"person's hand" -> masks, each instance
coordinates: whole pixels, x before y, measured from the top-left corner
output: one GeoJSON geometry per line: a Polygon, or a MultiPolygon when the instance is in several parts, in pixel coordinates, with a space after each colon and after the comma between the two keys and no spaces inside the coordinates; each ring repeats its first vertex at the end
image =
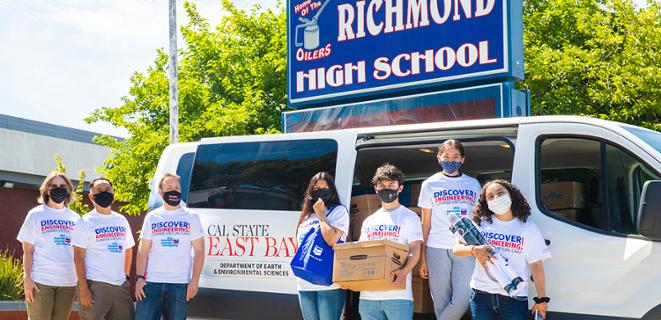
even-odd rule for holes
{"type": "Polygon", "coordinates": [[[144,287],[146,284],[146,283],[145,279],[141,278],[138,278],[135,285],[135,296],[137,301],[140,301],[146,297],[146,295],[144,292],[144,287]]]}
{"type": "Polygon", "coordinates": [[[88,307],[88,308],[92,307],[93,301],[93,296],[89,288],[85,287],[85,288],[79,290],[79,295],[78,299],[81,306],[88,307]]]}
{"type": "Polygon", "coordinates": [[[542,315],[543,319],[546,319],[547,310],[548,306],[548,303],[541,303],[539,304],[534,304],[532,310],[533,314],[534,313],[536,309],[542,315]]]}
{"type": "Polygon", "coordinates": [[[198,282],[196,281],[190,281],[188,284],[187,288],[186,297],[186,301],[190,301],[191,300],[197,295],[198,291],[198,282]]]}
{"type": "Polygon", "coordinates": [[[426,259],[422,259],[420,265],[419,273],[420,277],[424,279],[428,279],[428,272],[427,268],[426,259]]]}
{"type": "Polygon", "coordinates": [[[323,200],[319,198],[313,205],[313,208],[318,217],[321,218],[323,215],[325,218],[325,204],[323,200]]]}
{"type": "Polygon", "coordinates": [[[392,287],[401,287],[404,283],[406,280],[408,272],[406,272],[403,268],[401,269],[391,271],[391,274],[395,276],[393,282],[389,285],[392,287]]]}
{"type": "Polygon", "coordinates": [[[489,248],[491,248],[487,245],[483,245],[479,246],[475,246],[471,249],[471,253],[475,256],[478,261],[484,268],[484,269],[488,269],[489,268],[488,263],[494,264],[493,263],[492,259],[496,259],[497,258],[490,253],[489,252],[489,248]]]}
{"type": "Polygon", "coordinates": [[[34,300],[34,294],[33,290],[37,291],[35,292],[40,292],[40,291],[31,278],[27,277],[25,278],[24,279],[24,286],[25,300],[28,302],[33,302],[34,300]]]}

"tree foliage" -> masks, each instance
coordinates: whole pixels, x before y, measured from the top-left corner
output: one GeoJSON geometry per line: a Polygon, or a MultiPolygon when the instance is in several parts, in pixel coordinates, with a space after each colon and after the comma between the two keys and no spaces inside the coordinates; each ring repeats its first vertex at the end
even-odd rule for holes
{"type": "Polygon", "coordinates": [[[531,106],[533,114],[579,114],[638,125],[661,131],[661,1],[656,0],[650,1],[645,8],[637,8],[631,0],[524,0],[524,40],[526,79],[521,85],[531,90],[531,106]]]}
{"type": "MultiPolygon", "coordinates": [[[[190,22],[181,28],[185,43],[185,49],[179,51],[179,126],[180,142],[196,141],[204,137],[272,133],[280,129],[281,113],[286,107],[286,16],[281,5],[276,12],[255,8],[248,12],[235,8],[229,0],[222,0],[221,5],[225,14],[218,26],[212,28],[191,3],[184,3],[190,22]]],[[[91,122],[102,121],[126,128],[130,135],[128,139],[120,140],[107,136],[96,137],[96,141],[112,148],[110,158],[105,161],[102,173],[113,181],[115,188],[115,197],[126,204],[121,209],[130,214],[138,214],[146,209],[149,192],[149,181],[152,177],[162,151],[169,144],[169,112],[168,55],[162,50],[158,50],[156,61],[146,72],[135,72],[131,78],[131,85],[128,96],[122,97],[122,106],[98,108],[86,121],[91,122]]]]}

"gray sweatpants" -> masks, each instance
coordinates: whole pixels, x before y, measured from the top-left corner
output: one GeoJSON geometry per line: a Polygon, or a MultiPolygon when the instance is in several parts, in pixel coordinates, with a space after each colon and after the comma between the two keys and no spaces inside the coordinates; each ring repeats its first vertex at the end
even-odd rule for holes
{"type": "Polygon", "coordinates": [[[454,256],[452,250],[426,247],[426,260],[429,279],[429,284],[432,297],[434,304],[435,313],[438,320],[458,320],[465,314],[469,307],[470,289],[469,283],[473,273],[475,260],[474,257],[464,257],[454,256]]]}

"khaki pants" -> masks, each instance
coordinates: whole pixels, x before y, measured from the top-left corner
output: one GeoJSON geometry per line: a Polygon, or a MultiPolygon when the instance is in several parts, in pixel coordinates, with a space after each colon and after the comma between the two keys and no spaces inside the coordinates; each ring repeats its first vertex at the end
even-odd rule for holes
{"type": "Polygon", "coordinates": [[[113,319],[122,320],[127,319],[129,320],[134,318],[134,305],[129,292],[129,282],[125,281],[121,286],[114,285],[104,282],[88,280],[87,282],[91,292],[93,303],[92,307],[79,307],[80,320],[106,320],[113,319]]]}
{"type": "Polygon", "coordinates": [[[67,320],[76,294],[76,287],[64,287],[50,286],[34,282],[39,291],[33,290],[34,298],[33,302],[26,302],[27,306],[27,311],[29,319],[34,320],[67,320]]]}

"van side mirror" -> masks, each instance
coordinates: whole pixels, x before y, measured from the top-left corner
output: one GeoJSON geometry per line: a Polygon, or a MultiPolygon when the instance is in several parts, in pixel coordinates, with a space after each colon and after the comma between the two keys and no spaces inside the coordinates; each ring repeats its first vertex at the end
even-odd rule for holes
{"type": "Polygon", "coordinates": [[[639,207],[637,226],[638,232],[642,235],[653,240],[661,240],[661,180],[649,180],[643,186],[639,207]]]}

